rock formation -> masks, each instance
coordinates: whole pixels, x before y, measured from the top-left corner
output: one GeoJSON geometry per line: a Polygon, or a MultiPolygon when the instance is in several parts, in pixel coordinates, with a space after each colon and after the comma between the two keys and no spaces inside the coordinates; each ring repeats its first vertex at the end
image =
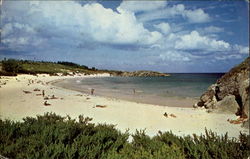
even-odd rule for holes
{"type": "Polygon", "coordinates": [[[206,92],[201,96],[199,102],[194,105],[194,107],[204,107],[213,111],[226,112],[232,112],[241,117],[242,118],[248,118],[249,116],[249,66],[250,58],[248,57],[247,59],[237,66],[233,68],[227,73],[219,79],[218,79],[216,83],[210,86],[206,92]]]}
{"type": "Polygon", "coordinates": [[[133,72],[121,72],[118,74],[116,74],[116,76],[131,77],[161,77],[170,76],[169,74],[163,73],[152,71],[135,71],[133,72]]]}

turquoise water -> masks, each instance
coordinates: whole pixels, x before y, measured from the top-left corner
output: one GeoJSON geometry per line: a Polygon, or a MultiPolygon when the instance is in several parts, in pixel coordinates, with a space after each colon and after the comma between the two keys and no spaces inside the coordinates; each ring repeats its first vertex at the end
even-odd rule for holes
{"type": "Polygon", "coordinates": [[[217,79],[221,77],[224,74],[214,74],[172,74],[168,77],[112,77],[94,78],[81,80],[80,85],[87,85],[94,88],[103,88],[113,90],[119,90],[122,92],[133,92],[133,88],[137,92],[149,94],[156,94],[160,96],[164,96],[171,97],[175,96],[184,97],[199,97],[211,84],[215,83],[217,79]]]}
{"type": "Polygon", "coordinates": [[[224,75],[220,73],[212,73],[208,74],[171,74],[171,76],[165,77],[105,77],[77,79],[72,79],[59,85],[86,93],[90,93],[90,89],[95,89],[94,94],[97,95],[122,99],[138,102],[161,105],[168,105],[179,106],[184,105],[189,106],[193,105],[195,101],[203,94],[211,84],[215,83],[217,79],[224,75]]]}

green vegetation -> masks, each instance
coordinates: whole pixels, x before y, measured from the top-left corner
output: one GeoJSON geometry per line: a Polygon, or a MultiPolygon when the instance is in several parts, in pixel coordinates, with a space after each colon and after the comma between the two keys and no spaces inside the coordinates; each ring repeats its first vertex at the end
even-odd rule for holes
{"type": "Polygon", "coordinates": [[[21,70],[21,66],[15,61],[17,60],[9,59],[11,60],[3,61],[2,64],[2,69],[6,71],[6,72],[10,72],[17,73],[21,70]]]}
{"type": "Polygon", "coordinates": [[[74,67],[76,68],[89,69],[87,66],[83,65],[76,64],[71,62],[59,61],[57,63],[62,65],[74,67]]]}
{"type": "Polygon", "coordinates": [[[7,76],[15,76],[18,74],[39,74],[44,73],[52,75],[58,75],[56,74],[61,73],[64,75],[72,75],[78,73],[88,74],[109,73],[110,75],[117,76],[124,76],[129,77],[136,76],[140,77],[141,76],[166,76],[167,74],[157,72],[153,71],[140,71],[128,72],[113,70],[101,70],[94,67],[90,68],[88,66],[76,64],[77,63],[63,61],[53,62],[38,61],[22,60],[9,59],[7,60],[0,61],[0,75],[7,76]]]}
{"type": "Polygon", "coordinates": [[[67,75],[71,73],[75,74],[76,73],[83,73],[88,74],[101,73],[110,72],[108,71],[98,70],[95,68],[88,68],[87,66],[81,65],[76,64],[71,62],[66,62],[60,61],[56,63],[54,62],[35,61],[23,60],[7,59],[9,60],[5,60],[1,61],[0,66],[0,75],[16,75],[17,73],[32,74],[46,73],[52,75],[56,75],[57,73],[61,73],[65,75],[67,75]]]}
{"type": "Polygon", "coordinates": [[[63,117],[50,113],[45,114],[45,115],[34,118],[30,117],[25,118],[23,122],[15,122],[7,120],[0,120],[0,154],[6,157],[13,158],[64,158],[104,159],[181,159],[185,158],[196,159],[206,159],[217,158],[222,159],[233,158],[248,158],[250,149],[249,135],[241,134],[239,140],[233,139],[229,139],[226,135],[222,136],[218,136],[214,133],[210,131],[206,131],[206,135],[198,136],[192,136],[180,137],[176,136],[170,132],[163,133],[159,132],[159,134],[152,138],[146,135],[144,131],[138,131],[132,136],[133,138],[132,142],[128,142],[129,133],[122,133],[115,129],[113,125],[95,125],[90,123],[91,119],[80,116],[78,121],[70,118],[69,116],[63,117]]]}

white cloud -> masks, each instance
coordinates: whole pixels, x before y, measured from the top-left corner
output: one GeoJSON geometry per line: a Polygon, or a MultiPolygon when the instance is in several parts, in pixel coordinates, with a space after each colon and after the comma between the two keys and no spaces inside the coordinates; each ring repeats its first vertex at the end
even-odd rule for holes
{"type": "MultiPolygon", "coordinates": [[[[145,28],[141,22],[138,22],[133,12],[127,11],[120,8],[118,13],[110,9],[105,8],[99,3],[86,4],[82,6],[78,3],[73,1],[68,1],[56,2],[50,1],[42,2],[44,1],[32,2],[18,2],[8,1],[3,9],[3,17],[4,21],[10,21],[19,25],[20,26],[13,26],[20,32],[30,32],[26,34],[21,33],[15,34],[16,38],[28,38],[33,37],[42,32],[43,36],[47,35],[59,40],[66,37],[74,40],[80,42],[83,40],[91,40],[95,42],[98,42],[114,44],[123,44],[146,45],[153,44],[162,38],[162,34],[156,31],[150,31],[145,28]]],[[[4,35],[13,34],[10,24],[4,24],[3,31],[4,35]]]]}
{"type": "Polygon", "coordinates": [[[211,17],[201,9],[196,9],[192,10],[188,9],[185,9],[185,6],[182,4],[176,4],[178,5],[170,6],[166,6],[165,8],[151,11],[138,15],[138,19],[143,22],[160,19],[167,18],[165,19],[174,18],[180,16],[186,19],[191,23],[202,23],[209,22],[211,19],[211,17]]]}
{"type": "Polygon", "coordinates": [[[182,12],[182,16],[185,17],[187,17],[190,22],[195,23],[202,23],[210,21],[210,18],[208,14],[206,13],[201,9],[196,9],[194,10],[184,10],[184,12],[182,12]]]}
{"type": "Polygon", "coordinates": [[[171,29],[170,25],[167,23],[161,23],[153,26],[158,29],[163,33],[166,34],[170,33],[171,29]]]}
{"type": "Polygon", "coordinates": [[[2,29],[1,36],[4,37],[11,33],[13,30],[12,25],[13,24],[9,23],[5,25],[4,25],[2,29]]]}
{"type": "Polygon", "coordinates": [[[122,2],[118,8],[118,10],[122,9],[123,10],[131,11],[132,12],[149,11],[160,9],[164,8],[167,4],[167,2],[165,1],[122,1],[122,2]]]}
{"type": "Polygon", "coordinates": [[[187,34],[180,37],[180,41],[176,41],[175,44],[175,48],[178,49],[188,50],[188,49],[192,50],[193,49],[198,49],[210,51],[227,51],[231,49],[230,46],[230,44],[222,40],[218,40],[212,39],[208,37],[204,36],[201,36],[197,31],[193,31],[189,34],[187,34]]]}
{"type": "Polygon", "coordinates": [[[36,37],[36,32],[33,28],[26,24],[14,23],[8,23],[4,25],[2,29],[2,43],[6,45],[7,45],[13,49],[22,49],[22,47],[32,46],[36,46],[36,47],[43,42],[43,39],[39,37],[36,37]],[[30,36],[31,35],[33,36],[30,36]]]}
{"type": "Polygon", "coordinates": [[[209,26],[207,27],[203,28],[205,29],[200,29],[204,31],[202,32],[211,33],[217,33],[225,31],[224,30],[224,28],[222,28],[214,26],[209,26]]]}
{"type": "Polygon", "coordinates": [[[20,31],[21,33],[25,33],[34,34],[35,32],[35,30],[33,28],[26,24],[14,23],[8,23],[4,25],[2,29],[3,30],[2,32],[2,36],[3,38],[7,36],[16,31],[20,31]]]}
{"type": "Polygon", "coordinates": [[[240,55],[234,54],[232,55],[228,55],[224,56],[226,55],[218,56],[213,57],[217,60],[221,60],[234,59],[240,59],[243,57],[240,55]]]}
{"type": "Polygon", "coordinates": [[[236,53],[245,54],[249,54],[249,47],[245,47],[240,45],[238,45],[237,44],[233,46],[233,51],[236,53]]]}
{"type": "MultiPolygon", "coordinates": [[[[174,18],[179,15],[192,23],[197,23],[206,22],[211,19],[209,15],[200,9],[186,9],[184,5],[180,4],[172,6],[166,6],[166,2],[146,2],[148,5],[143,6],[144,2],[132,1],[123,2],[115,11],[105,8],[100,4],[96,3],[81,5],[74,1],[63,1],[59,2],[47,1],[6,1],[2,11],[3,28],[2,29],[2,42],[11,48],[32,47],[41,47],[47,46],[61,49],[67,45],[79,46],[88,42],[93,45],[103,43],[101,44],[119,45],[123,44],[127,46],[135,45],[148,51],[152,51],[158,57],[163,60],[170,61],[191,61],[195,58],[190,54],[190,50],[198,50],[205,53],[211,53],[220,51],[229,52],[235,51],[241,54],[245,54],[249,52],[249,48],[238,45],[232,45],[216,37],[201,34],[196,30],[184,30],[177,24],[173,24],[166,21],[162,21],[154,25],[151,24],[150,30],[145,27],[145,21],[156,20],[164,18],[174,18]],[[133,7],[132,3],[140,3],[143,5],[133,7]],[[140,12],[139,16],[136,16],[135,12],[140,12]]],[[[224,30],[222,28],[213,26],[209,26],[203,29],[208,33],[216,33],[224,30]]],[[[69,51],[72,47],[68,47],[69,51]]]]}
{"type": "Polygon", "coordinates": [[[117,13],[109,9],[104,8],[102,5],[96,3],[94,4],[88,4],[83,7],[83,11],[85,12],[86,17],[84,17],[87,22],[90,22],[88,26],[86,26],[90,29],[86,31],[88,32],[93,39],[100,42],[111,43],[130,44],[134,43],[143,44],[150,44],[154,43],[161,38],[161,34],[155,31],[151,32],[144,28],[143,24],[137,21],[137,20],[133,13],[127,11],[120,8],[117,13]]]}
{"type": "Polygon", "coordinates": [[[184,52],[180,52],[172,50],[170,51],[165,51],[165,52],[160,54],[159,57],[161,60],[166,61],[182,62],[188,62],[192,60],[188,57],[188,54],[184,52]]]}

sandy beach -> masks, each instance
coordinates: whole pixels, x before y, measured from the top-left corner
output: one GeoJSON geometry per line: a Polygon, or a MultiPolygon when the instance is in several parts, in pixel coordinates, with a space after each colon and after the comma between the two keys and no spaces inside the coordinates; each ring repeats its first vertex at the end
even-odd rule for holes
{"type": "Polygon", "coordinates": [[[77,75],[73,76],[50,76],[45,74],[41,74],[37,76],[29,75],[19,75],[16,77],[8,77],[2,76],[0,80],[0,115],[1,119],[21,120],[23,118],[27,116],[35,116],[39,114],[41,115],[47,112],[54,112],[61,115],[69,115],[73,118],[77,118],[80,114],[93,118],[93,123],[103,123],[116,125],[116,128],[123,132],[129,129],[129,133],[134,133],[136,129],[146,129],[146,133],[151,136],[156,135],[158,131],[171,131],[177,135],[183,135],[202,134],[205,132],[205,128],[210,129],[219,134],[224,134],[228,132],[229,137],[238,137],[240,131],[244,133],[249,133],[249,130],[241,127],[240,124],[230,124],[227,120],[236,119],[236,115],[226,114],[207,113],[205,109],[184,108],[167,106],[160,106],[133,102],[111,98],[85,94],[80,92],[66,89],[52,85],[53,82],[69,78],[86,78],[95,76],[98,77],[109,76],[109,74],[101,74],[89,76],[77,75]],[[168,117],[164,116],[164,112],[168,114],[168,117]],[[43,97],[42,93],[43,89],[45,96],[43,97]],[[45,100],[48,105],[44,106],[45,100]],[[43,99],[47,97],[47,100],[43,99]]]}

